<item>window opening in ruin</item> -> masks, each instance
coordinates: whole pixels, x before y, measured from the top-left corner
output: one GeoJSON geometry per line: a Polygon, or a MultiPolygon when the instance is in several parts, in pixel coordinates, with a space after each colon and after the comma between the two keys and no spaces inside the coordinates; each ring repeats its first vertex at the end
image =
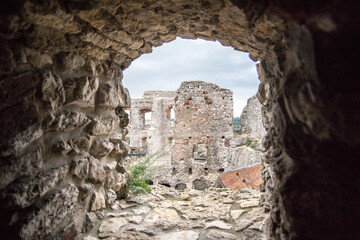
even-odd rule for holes
{"type": "Polygon", "coordinates": [[[218,171],[219,173],[223,173],[224,172],[224,168],[220,168],[218,171]]]}
{"type": "Polygon", "coordinates": [[[175,121],[175,111],[172,107],[170,111],[170,117],[171,121],[175,121]]]}
{"type": "Polygon", "coordinates": [[[195,144],[193,147],[193,158],[195,162],[202,162],[202,163],[206,162],[207,158],[208,150],[208,146],[207,148],[206,144],[195,144]]]}
{"type": "Polygon", "coordinates": [[[188,174],[191,175],[192,175],[192,168],[189,168],[188,170],[188,174]]]}
{"type": "Polygon", "coordinates": [[[151,121],[152,114],[151,111],[149,112],[145,112],[144,117],[145,121],[145,125],[149,125],[151,121]]]}

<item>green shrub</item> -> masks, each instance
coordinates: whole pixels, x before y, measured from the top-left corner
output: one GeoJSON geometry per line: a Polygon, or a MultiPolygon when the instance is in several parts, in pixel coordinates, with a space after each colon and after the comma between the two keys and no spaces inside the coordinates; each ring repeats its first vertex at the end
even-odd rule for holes
{"type": "Polygon", "coordinates": [[[165,153],[156,153],[152,155],[138,160],[133,164],[127,168],[131,175],[131,180],[129,185],[129,189],[135,194],[139,194],[147,192],[150,194],[151,190],[147,182],[152,176],[157,169],[162,166],[155,167],[151,165],[160,157],[165,153]]]}
{"type": "Polygon", "coordinates": [[[247,147],[250,147],[252,143],[252,141],[249,136],[247,136],[245,144],[247,147]]]}

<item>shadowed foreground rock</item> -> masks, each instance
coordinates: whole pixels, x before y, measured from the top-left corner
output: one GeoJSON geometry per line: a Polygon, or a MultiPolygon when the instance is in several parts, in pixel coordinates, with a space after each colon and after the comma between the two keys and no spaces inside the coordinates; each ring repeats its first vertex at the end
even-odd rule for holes
{"type": "Polygon", "coordinates": [[[118,210],[106,211],[102,211],[95,228],[90,230],[91,235],[84,237],[85,240],[95,240],[100,238],[108,240],[123,239],[144,240],[142,239],[166,240],[170,239],[177,240],[182,240],[223,239],[230,240],[251,239],[258,240],[265,239],[262,231],[264,222],[268,220],[265,207],[260,204],[260,200],[262,196],[261,192],[251,189],[245,189],[235,192],[228,189],[222,189],[212,188],[202,191],[192,189],[178,190],[159,185],[152,187],[152,193],[138,196],[130,196],[126,201],[122,200],[118,203],[119,207],[118,210]]]}

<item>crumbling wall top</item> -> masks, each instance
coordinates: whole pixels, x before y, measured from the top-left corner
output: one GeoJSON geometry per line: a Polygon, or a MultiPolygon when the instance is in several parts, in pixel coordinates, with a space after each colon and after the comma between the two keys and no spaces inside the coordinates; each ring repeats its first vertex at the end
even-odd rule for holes
{"type": "Polygon", "coordinates": [[[155,90],[151,90],[149,91],[145,91],[142,98],[174,98],[176,94],[176,91],[169,91],[155,90]]]}

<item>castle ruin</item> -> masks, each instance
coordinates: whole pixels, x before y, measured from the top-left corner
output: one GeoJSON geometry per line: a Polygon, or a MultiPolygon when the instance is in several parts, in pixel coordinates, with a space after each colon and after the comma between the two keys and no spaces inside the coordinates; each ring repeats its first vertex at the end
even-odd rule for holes
{"type": "Polygon", "coordinates": [[[142,98],[132,100],[131,115],[129,128],[130,148],[143,153],[152,154],[161,151],[168,153],[157,160],[157,165],[167,164],[154,178],[154,182],[169,185],[179,189],[187,188],[204,189],[210,186],[216,186],[219,174],[223,173],[229,164],[228,157],[230,149],[230,143],[233,138],[233,98],[232,91],[220,87],[215,84],[199,81],[188,81],[182,83],[180,87],[176,92],[170,91],[147,91],[142,98]],[[152,112],[150,124],[145,124],[145,114],[148,110],[152,112]],[[172,125],[169,113],[173,107],[175,112],[175,123],[172,125]]]}
{"type": "MultiPolygon", "coordinates": [[[[171,151],[171,147],[174,134],[173,131],[173,122],[171,118],[171,110],[174,105],[174,100],[176,93],[175,91],[146,91],[142,98],[135,99],[131,99],[130,123],[128,127],[129,132],[127,136],[130,142],[130,148],[132,152],[136,152],[142,154],[154,154],[161,151],[161,152],[168,153],[171,151]],[[151,112],[151,120],[146,121],[145,116],[147,112],[151,112]]],[[[170,155],[167,155],[162,157],[170,160],[170,155]]]]}
{"type": "Polygon", "coordinates": [[[203,189],[212,186],[216,186],[219,173],[223,173],[228,164],[227,160],[227,156],[233,134],[233,95],[231,90],[222,88],[214,84],[201,81],[190,81],[188,82],[183,82],[177,92],[175,103],[176,118],[174,132],[175,143],[172,154],[172,180],[177,188],[181,188],[185,186],[197,189],[203,189]]]}

